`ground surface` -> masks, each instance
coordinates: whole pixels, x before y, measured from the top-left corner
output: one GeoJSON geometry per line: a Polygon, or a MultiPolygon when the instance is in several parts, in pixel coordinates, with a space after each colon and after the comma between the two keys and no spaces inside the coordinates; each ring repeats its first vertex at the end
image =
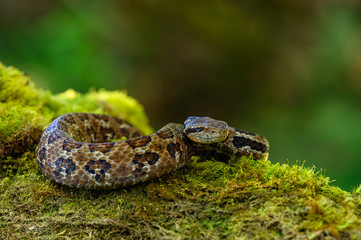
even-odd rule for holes
{"type": "Polygon", "coordinates": [[[63,187],[46,178],[37,168],[34,156],[34,150],[44,128],[56,117],[67,112],[79,111],[105,113],[125,118],[147,134],[151,131],[142,107],[137,101],[127,96],[125,92],[110,92],[103,90],[82,95],[70,90],[62,94],[54,95],[47,91],[35,89],[29,78],[14,68],[0,65],[0,238],[7,239],[74,239],[251,239],[361,239],[361,185],[351,193],[331,185],[329,178],[315,168],[306,168],[299,164],[293,166],[265,161],[255,161],[247,158],[235,159],[227,163],[195,158],[189,165],[168,176],[128,188],[104,191],[93,191],[63,187]]]}

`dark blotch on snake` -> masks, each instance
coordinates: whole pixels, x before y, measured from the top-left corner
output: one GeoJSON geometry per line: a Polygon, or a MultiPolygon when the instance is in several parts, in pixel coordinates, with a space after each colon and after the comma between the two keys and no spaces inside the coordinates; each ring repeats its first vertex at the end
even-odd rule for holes
{"type": "Polygon", "coordinates": [[[111,139],[116,137],[115,134],[114,130],[113,129],[101,126],[100,127],[100,132],[101,132],[104,139],[100,140],[103,141],[108,141],[108,139],[111,139]]]}
{"type": "Polygon", "coordinates": [[[232,142],[236,148],[240,148],[244,146],[249,146],[254,150],[262,152],[265,152],[267,148],[267,146],[259,142],[253,141],[247,138],[243,137],[235,136],[232,142]]]}
{"type": "Polygon", "coordinates": [[[151,137],[147,136],[144,136],[144,137],[132,139],[126,140],[126,141],[129,145],[130,146],[134,149],[137,148],[144,146],[145,146],[149,143],[151,142],[151,137]]]}
{"type": "Polygon", "coordinates": [[[180,145],[178,142],[175,144],[171,142],[167,146],[167,150],[174,160],[176,157],[176,153],[178,152],[180,156],[180,160],[181,159],[183,154],[181,150],[180,145]]]}
{"type": "Polygon", "coordinates": [[[91,128],[87,128],[86,130],[89,137],[90,135],[92,139],[92,142],[96,142],[97,138],[97,132],[95,131],[91,128]]]}
{"type": "Polygon", "coordinates": [[[50,144],[59,139],[61,136],[60,134],[52,134],[54,135],[50,135],[50,137],[48,139],[48,144],[50,144]]]}
{"type": "Polygon", "coordinates": [[[194,128],[185,129],[187,130],[185,131],[187,134],[196,132],[200,132],[204,131],[204,127],[198,127],[194,128]]]}
{"type": "Polygon", "coordinates": [[[82,144],[81,142],[70,141],[64,140],[63,144],[63,148],[62,149],[68,152],[70,152],[74,149],[79,148],[83,145],[82,144]]]}
{"type": "Polygon", "coordinates": [[[44,147],[42,148],[38,151],[39,160],[43,160],[45,158],[46,154],[46,148],[44,147]]]}
{"type": "MultiPolygon", "coordinates": [[[[159,155],[156,153],[151,152],[147,152],[143,154],[136,154],[134,158],[133,159],[133,163],[140,165],[140,163],[139,161],[143,160],[144,163],[146,160],[149,165],[154,165],[159,159],[159,155]]],[[[142,168],[144,165],[145,164],[142,164],[142,168]]]]}
{"type": "Polygon", "coordinates": [[[73,159],[65,159],[61,157],[59,158],[54,162],[56,166],[62,169],[65,169],[65,173],[68,175],[73,171],[75,170],[75,165],[72,160],[73,159]]]}
{"type": "Polygon", "coordinates": [[[90,152],[93,152],[98,151],[103,153],[104,154],[110,151],[113,147],[115,143],[116,142],[109,142],[105,144],[109,145],[107,147],[101,146],[103,145],[89,144],[89,148],[90,152]]]}
{"type": "Polygon", "coordinates": [[[167,130],[162,130],[164,131],[158,131],[157,134],[160,138],[165,139],[173,138],[174,136],[174,135],[171,131],[167,130]]]}

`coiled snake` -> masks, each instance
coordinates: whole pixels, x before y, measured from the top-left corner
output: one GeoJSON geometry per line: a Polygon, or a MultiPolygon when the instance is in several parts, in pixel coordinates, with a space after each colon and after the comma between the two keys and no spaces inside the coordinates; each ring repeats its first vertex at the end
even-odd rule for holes
{"type": "Polygon", "coordinates": [[[209,156],[221,161],[226,161],[233,156],[253,155],[254,159],[268,158],[269,146],[268,142],[264,137],[228,126],[226,122],[215,120],[208,117],[190,117],[185,121],[184,125],[171,123],[165,126],[155,133],[142,137],[140,131],[122,119],[106,115],[83,113],[70,113],[59,117],[50,124],[43,134],[36,150],[37,164],[42,172],[57,183],[73,187],[80,187],[90,189],[99,189],[125,187],[169,173],[187,164],[193,155],[209,156]],[[126,140],[110,142],[111,139],[118,139],[125,136],[126,140]]]}

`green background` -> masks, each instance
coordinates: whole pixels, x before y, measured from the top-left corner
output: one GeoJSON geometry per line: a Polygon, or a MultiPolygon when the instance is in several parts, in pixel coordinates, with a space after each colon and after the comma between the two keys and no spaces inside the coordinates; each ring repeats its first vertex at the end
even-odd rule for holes
{"type": "Polygon", "coordinates": [[[58,93],[70,88],[83,92],[93,89],[127,89],[129,95],[135,97],[144,105],[153,126],[159,128],[169,122],[182,122],[190,115],[208,116],[226,121],[232,126],[259,133],[267,137],[271,144],[270,161],[291,163],[302,162],[307,166],[315,165],[320,171],[326,169],[326,175],[335,180],[334,184],[350,191],[361,182],[361,5],[355,1],[291,1],[279,0],[259,1],[255,0],[237,1],[228,0],[186,1],[137,0],[133,1],[93,1],[1,0],[0,5],[0,60],[6,65],[13,65],[29,74],[39,87],[58,93]]]}

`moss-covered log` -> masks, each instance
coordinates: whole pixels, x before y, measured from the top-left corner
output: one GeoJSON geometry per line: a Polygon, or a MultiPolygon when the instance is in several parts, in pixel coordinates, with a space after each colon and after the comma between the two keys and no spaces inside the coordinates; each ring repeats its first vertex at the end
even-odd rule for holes
{"type": "Polygon", "coordinates": [[[137,101],[127,96],[125,92],[93,91],[83,95],[71,90],[55,95],[47,91],[36,89],[28,77],[12,67],[6,67],[0,63],[0,238],[9,239],[33,238],[48,239],[76,238],[81,239],[137,239],[141,238],[160,239],[339,239],[361,239],[361,185],[351,193],[331,185],[328,176],[314,168],[307,168],[302,165],[274,164],[269,161],[256,161],[246,158],[236,159],[226,163],[196,159],[186,167],[170,175],[129,188],[106,191],[94,191],[67,188],[56,184],[41,174],[37,169],[34,154],[34,149],[44,128],[56,117],[67,112],[88,112],[105,113],[125,118],[147,134],[151,131],[142,107],[137,101]]]}

